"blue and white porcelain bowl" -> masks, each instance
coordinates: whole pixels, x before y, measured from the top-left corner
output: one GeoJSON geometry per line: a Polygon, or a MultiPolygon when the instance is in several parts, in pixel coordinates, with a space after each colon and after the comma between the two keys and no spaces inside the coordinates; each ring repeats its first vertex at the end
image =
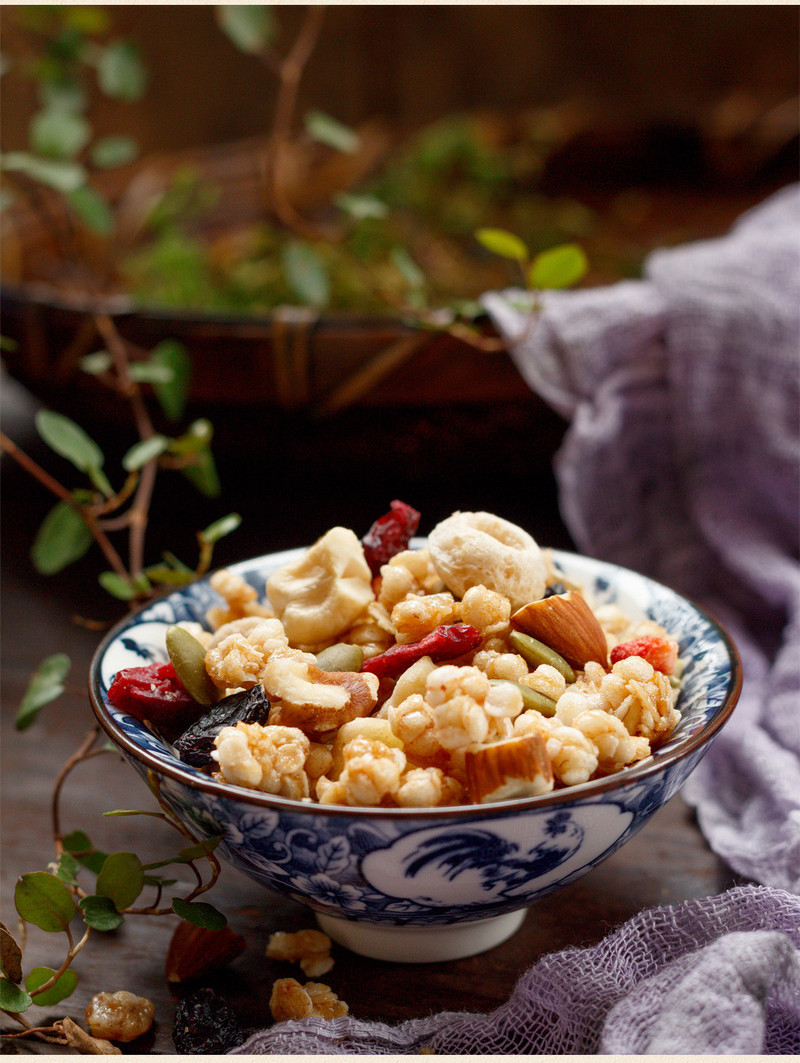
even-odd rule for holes
{"type": "MultiPolygon", "coordinates": [[[[217,853],[251,878],[312,908],[321,927],[338,943],[373,958],[418,962],[446,960],[479,953],[502,942],[517,930],[532,902],[589,872],[633,836],[681,787],[733,710],[742,682],[737,652],[723,629],[706,612],[666,587],[621,567],[563,552],[553,554],[568,579],[583,585],[597,603],[615,602],[632,618],[652,618],[677,636],[685,666],[679,703],[682,719],[672,736],[651,757],[615,775],[541,796],[432,810],[343,807],[302,802],[223,784],[181,761],[169,746],[136,719],[110,705],[106,693],[117,670],[166,658],[165,633],[169,624],[187,620],[203,622],[206,610],[220,598],[203,579],[137,612],[118,625],[101,643],[91,666],[90,695],[97,720],[143,778],[151,771],[159,778],[163,799],[198,838],[223,836],[217,853]]],[[[300,549],[260,557],[233,567],[263,595],[268,573],[301,555],[300,549]]]]}

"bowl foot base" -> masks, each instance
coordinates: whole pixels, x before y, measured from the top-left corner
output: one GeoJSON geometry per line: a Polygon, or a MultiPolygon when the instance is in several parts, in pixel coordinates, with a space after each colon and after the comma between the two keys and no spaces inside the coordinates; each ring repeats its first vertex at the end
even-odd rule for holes
{"type": "Polygon", "coordinates": [[[482,953],[501,944],[517,932],[526,917],[527,908],[477,921],[429,927],[404,926],[400,927],[362,923],[315,912],[319,927],[335,942],[362,956],[391,962],[410,963],[446,962],[482,953]]]}

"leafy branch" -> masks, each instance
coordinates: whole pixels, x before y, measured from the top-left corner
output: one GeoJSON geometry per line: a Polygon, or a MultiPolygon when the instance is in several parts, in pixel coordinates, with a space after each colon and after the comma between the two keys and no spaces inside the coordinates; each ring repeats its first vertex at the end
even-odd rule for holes
{"type": "Polygon", "coordinates": [[[227,925],[226,917],[210,904],[196,899],[213,887],[222,871],[214,852],[220,836],[197,840],[161,798],[159,782],[152,774],[147,781],[161,811],[126,809],[104,813],[110,817],[141,815],[155,818],[175,829],[189,843],[167,858],[146,862],[132,852],[105,852],[96,847],[82,829],[62,834],[60,804],[65,782],[77,767],[100,755],[117,754],[111,745],[96,746],[100,728],[92,730],[64,766],[55,783],[51,803],[52,832],[57,859],[44,870],[21,875],[15,887],[14,902],[20,921],[19,942],[5,925],[0,923],[0,1009],[24,1028],[17,1033],[2,1036],[35,1036],[45,1041],[66,1044],[62,1022],[43,1027],[32,1026],[21,1015],[33,1005],[52,1007],[71,995],[79,981],[72,964],[93,933],[115,931],[127,917],[178,915],[183,922],[215,931],[227,925]],[[64,933],[67,947],[58,967],[36,966],[25,974],[22,962],[28,924],[46,933],[64,933]],[[173,896],[168,906],[160,903],[165,889],[177,883],[154,872],[173,865],[187,867],[196,881],[185,894],[173,896]],[[77,914],[84,922],[84,932],[76,939],[70,925],[77,914]],[[78,876],[87,873],[95,875],[93,890],[82,887],[78,876]],[[148,904],[135,904],[147,887],[154,889],[154,898],[148,904]],[[206,878],[198,864],[204,862],[209,866],[206,878]]]}

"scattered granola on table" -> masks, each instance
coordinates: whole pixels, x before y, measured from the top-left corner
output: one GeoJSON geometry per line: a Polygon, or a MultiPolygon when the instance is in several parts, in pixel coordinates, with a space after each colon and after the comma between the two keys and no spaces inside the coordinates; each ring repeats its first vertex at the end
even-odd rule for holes
{"type": "Polygon", "coordinates": [[[538,795],[607,775],[645,759],[677,726],[681,667],[676,636],[651,620],[633,621],[616,605],[593,605],[526,531],[491,513],[456,512],[433,528],[423,548],[410,547],[420,514],[404,503],[395,502],[360,541],[352,530],[337,526],[267,578],[263,597],[238,574],[223,569],[209,581],[223,601],[207,611],[207,628],[187,622],[168,629],[169,673],[154,684],[136,668],[119,672],[109,693],[111,702],[168,731],[169,704],[158,705],[159,694],[176,707],[175,747],[181,758],[232,785],[322,804],[428,808],[538,795]],[[199,692],[192,723],[186,726],[188,690],[199,692]]]}

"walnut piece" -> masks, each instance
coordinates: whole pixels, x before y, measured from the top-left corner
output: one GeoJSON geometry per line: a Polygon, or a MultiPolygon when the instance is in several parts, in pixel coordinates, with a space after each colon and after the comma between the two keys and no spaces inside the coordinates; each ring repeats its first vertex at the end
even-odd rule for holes
{"type": "Polygon", "coordinates": [[[281,657],[271,659],[263,671],[262,682],[269,697],[281,701],[275,719],[286,726],[298,727],[314,737],[327,734],[358,717],[367,716],[376,705],[380,681],[374,674],[367,672],[329,672],[298,658],[281,657]]]}
{"type": "Polygon", "coordinates": [[[276,932],[270,935],[265,953],[269,958],[298,963],[307,977],[315,978],[330,971],[334,965],[334,961],[330,954],[332,945],[330,938],[320,930],[306,929],[295,932],[276,932]]]}
{"type": "Polygon", "coordinates": [[[328,1020],[347,1015],[349,1011],[348,1005],[339,999],[327,984],[312,981],[302,985],[293,978],[277,979],[273,986],[270,1001],[270,1010],[275,1021],[297,1020],[312,1017],[322,1018],[328,1020]]]}
{"type": "Polygon", "coordinates": [[[103,992],[94,995],[87,1006],[85,1012],[86,1021],[89,1026],[92,1036],[112,1041],[129,1042],[146,1033],[152,1025],[154,1010],[153,1001],[124,990],[111,993],[103,992]]]}

